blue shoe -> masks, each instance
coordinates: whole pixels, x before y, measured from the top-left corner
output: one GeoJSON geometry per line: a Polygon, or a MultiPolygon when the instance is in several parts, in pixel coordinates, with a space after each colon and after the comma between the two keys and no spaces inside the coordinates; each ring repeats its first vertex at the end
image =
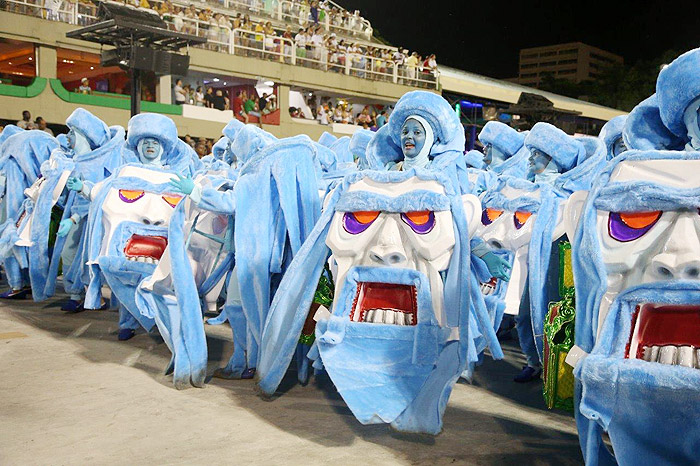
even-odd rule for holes
{"type": "Polygon", "coordinates": [[[514,377],[514,381],[518,383],[526,383],[537,379],[540,377],[542,370],[541,368],[536,368],[528,366],[524,366],[522,370],[518,375],[514,377]]]}
{"type": "Polygon", "coordinates": [[[121,341],[125,341],[130,339],[135,336],[135,330],[133,329],[119,329],[118,336],[118,340],[121,341]]]}
{"type": "Polygon", "coordinates": [[[61,308],[62,311],[66,311],[68,313],[78,313],[84,311],[85,309],[82,302],[75,300],[71,299],[65,303],[61,308]]]}
{"type": "Polygon", "coordinates": [[[26,287],[19,290],[10,290],[1,294],[0,295],[0,299],[15,299],[13,300],[25,299],[29,296],[31,292],[31,288],[26,287]]]}

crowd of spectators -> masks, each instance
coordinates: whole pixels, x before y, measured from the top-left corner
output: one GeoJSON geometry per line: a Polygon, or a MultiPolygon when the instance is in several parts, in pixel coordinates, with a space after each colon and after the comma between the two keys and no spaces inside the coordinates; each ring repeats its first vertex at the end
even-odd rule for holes
{"type": "Polygon", "coordinates": [[[309,117],[304,114],[302,109],[295,107],[289,109],[290,116],[294,118],[312,118],[318,121],[322,125],[329,125],[334,123],[345,124],[353,124],[361,127],[365,129],[376,130],[387,124],[389,114],[385,108],[377,109],[370,105],[365,105],[361,110],[353,115],[353,106],[347,102],[339,99],[334,104],[330,98],[323,98],[317,106],[313,100],[307,103],[313,114],[309,117]]]}
{"type": "MultiPolygon", "coordinates": [[[[230,51],[230,44],[236,54],[290,63],[294,61],[299,65],[348,74],[363,78],[391,81],[395,75],[399,83],[414,86],[430,86],[437,78],[437,66],[435,55],[422,57],[416,52],[411,53],[401,47],[393,49],[363,44],[352,39],[368,32],[371,39],[371,28],[358,12],[351,13],[327,1],[309,0],[211,0],[212,5],[227,6],[231,11],[229,15],[214,11],[204,2],[182,6],[173,4],[171,0],[127,0],[133,7],[150,9],[156,12],[176,31],[205,37],[209,40],[205,47],[224,52],[230,51]],[[251,14],[258,18],[266,16],[283,20],[288,24],[285,30],[275,28],[270,20],[251,20],[251,14]]],[[[80,24],[87,24],[90,17],[95,15],[96,6],[88,0],[18,0],[43,6],[37,13],[51,19],[60,20],[77,5],[80,24]]],[[[24,10],[31,7],[6,1],[6,9],[32,15],[24,10]]]]}

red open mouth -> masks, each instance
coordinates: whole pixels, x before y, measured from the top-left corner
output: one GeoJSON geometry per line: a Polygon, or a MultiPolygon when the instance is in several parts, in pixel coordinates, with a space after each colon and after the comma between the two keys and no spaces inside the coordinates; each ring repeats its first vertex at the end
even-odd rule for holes
{"type": "Polygon", "coordinates": [[[162,236],[149,236],[134,234],[128,240],[124,249],[124,253],[128,260],[133,261],[151,263],[157,264],[160,260],[168,244],[167,238],[162,236]]]}
{"type": "Polygon", "coordinates": [[[353,305],[353,309],[350,317],[352,321],[359,322],[413,326],[417,324],[417,292],[415,286],[388,283],[372,282],[360,282],[357,286],[357,290],[353,305]]]}
{"type": "Polygon", "coordinates": [[[485,283],[481,283],[481,284],[480,288],[483,295],[486,296],[490,295],[494,293],[498,283],[498,279],[494,277],[492,277],[489,281],[485,283]]]}
{"type": "Polygon", "coordinates": [[[692,368],[700,368],[700,305],[673,305],[645,303],[637,306],[633,317],[631,334],[627,349],[626,358],[637,359],[671,365],[677,365],[692,368]]]}

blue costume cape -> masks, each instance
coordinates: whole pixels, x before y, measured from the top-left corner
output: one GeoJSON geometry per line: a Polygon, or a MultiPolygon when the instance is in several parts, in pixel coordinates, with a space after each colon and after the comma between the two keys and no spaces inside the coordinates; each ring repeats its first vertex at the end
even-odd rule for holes
{"type": "Polygon", "coordinates": [[[370,130],[358,129],[353,134],[350,141],[349,149],[353,155],[357,160],[357,166],[359,170],[361,170],[369,168],[367,162],[366,153],[367,147],[370,141],[374,136],[374,132],[370,130]]]}
{"type": "Polygon", "coordinates": [[[576,345],[590,354],[576,364],[575,409],[580,442],[587,465],[614,463],[644,465],[677,464],[697,464],[700,447],[700,370],[625,358],[627,344],[631,334],[632,316],[638,303],[700,305],[700,285],[698,281],[672,280],[631,286],[619,294],[612,304],[597,336],[599,308],[607,286],[607,272],[601,253],[601,244],[596,223],[598,210],[616,212],[695,210],[700,203],[699,187],[677,188],[646,181],[610,182],[610,175],[622,161],[695,159],[700,167],[700,152],[640,151],[627,151],[611,161],[597,179],[583,207],[572,247],[572,259],[576,289],[576,345]],[[603,443],[602,431],[608,431],[615,454],[614,459],[603,443]]]}
{"type": "MultiPolygon", "coordinates": [[[[63,171],[72,168],[71,175],[93,184],[101,181],[117,170],[123,163],[124,129],[119,126],[109,127],[109,137],[100,147],[81,155],[59,151],[52,152],[52,159],[56,159],[56,167],[52,169],[46,164],[41,169],[46,168],[47,187],[43,188],[34,210],[31,233],[34,245],[30,250],[30,275],[32,282],[34,300],[40,301],[54,295],[57,270],[66,238],[57,238],[51,257],[48,257],[47,237],[52,207],[50,200],[51,193],[58,182],[63,171]]],[[[82,294],[86,285],[83,280],[87,267],[79,260],[74,260],[69,269],[63,271],[65,291],[69,294],[82,294]]],[[[74,192],[69,192],[62,219],[66,219],[77,214],[83,219],[87,217],[91,202],[74,192]]],[[[82,257],[86,239],[83,231],[75,258],[82,257]]]]}
{"type": "Polygon", "coordinates": [[[34,183],[41,173],[40,169],[43,162],[47,160],[54,149],[58,148],[58,143],[55,138],[42,131],[33,130],[18,132],[5,140],[0,147],[0,172],[6,180],[6,187],[2,202],[2,217],[5,221],[0,227],[0,254],[4,258],[3,263],[10,285],[14,290],[26,285],[22,270],[29,266],[25,247],[14,247],[15,242],[19,239],[17,228],[25,218],[19,218],[25,198],[24,190],[34,183]]]}
{"type": "MultiPolygon", "coordinates": [[[[461,278],[470,275],[470,251],[466,220],[460,195],[452,183],[440,173],[418,169],[405,172],[363,171],[347,176],[332,192],[320,220],[287,271],[274,298],[263,336],[261,358],[258,367],[259,385],[264,394],[271,395],[275,392],[289,365],[312,302],[317,283],[330,252],[325,242],[333,215],[337,212],[361,210],[400,212],[419,210],[451,210],[456,240],[449,267],[444,277],[444,299],[448,327],[440,327],[435,319],[426,277],[415,270],[383,267],[356,267],[349,270],[341,293],[335,296],[332,314],[329,320],[320,320],[316,327],[316,340],[309,355],[323,365],[356,418],[364,424],[385,422],[400,430],[436,434],[441,430],[443,413],[453,385],[476,354],[474,323],[470,314],[470,297],[469,282],[461,278]],[[414,284],[418,291],[418,326],[372,325],[350,322],[349,317],[358,281],[414,284]],[[424,196],[408,194],[394,199],[368,192],[347,192],[350,185],[366,177],[377,182],[400,182],[414,176],[427,180],[435,180],[444,186],[447,194],[424,196]],[[449,340],[450,328],[459,328],[459,340],[449,340]]],[[[490,325],[486,313],[477,316],[483,326],[490,325]]]]}
{"type": "MultiPolygon", "coordinates": [[[[146,288],[143,280],[136,290],[136,302],[140,313],[153,318],[172,355],[167,372],[173,371],[173,383],[178,389],[191,386],[204,387],[207,365],[207,343],[202,321],[201,299],[223,279],[232,266],[234,260],[231,234],[234,232],[228,227],[232,222],[222,215],[217,216],[207,223],[201,213],[190,199],[185,199],[175,208],[168,227],[168,245],[159,266],[163,268],[164,258],[168,257],[170,268],[166,276],[162,277],[146,288]],[[195,277],[189,260],[195,260],[207,266],[206,272],[195,277]]],[[[218,190],[231,189],[235,180],[206,175],[197,182],[218,190]]]]}
{"type": "Polygon", "coordinates": [[[626,119],[622,134],[624,142],[628,149],[647,150],[683,150],[685,143],[684,139],[673,134],[664,124],[661,118],[656,94],[654,94],[638,104],[630,113],[626,119]]]}

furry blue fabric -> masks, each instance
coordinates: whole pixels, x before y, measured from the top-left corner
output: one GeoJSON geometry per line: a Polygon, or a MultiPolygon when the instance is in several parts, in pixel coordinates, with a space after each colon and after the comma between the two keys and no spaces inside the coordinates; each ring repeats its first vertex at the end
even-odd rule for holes
{"type": "Polygon", "coordinates": [[[215,159],[220,161],[223,160],[224,153],[226,150],[230,141],[226,136],[222,137],[213,145],[211,154],[215,159]]]}
{"type": "Polygon", "coordinates": [[[654,94],[638,104],[629,114],[623,128],[623,139],[628,149],[647,150],[683,150],[685,143],[684,139],[677,136],[670,131],[664,124],[661,117],[656,94],[654,94]]]}
{"type": "MultiPolygon", "coordinates": [[[[205,383],[207,363],[207,343],[202,321],[201,297],[207,294],[225,275],[232,265],[233,253],[231,246],[230,229],[224,228],[218,231],[221,225],[206,230],[200,225],[201,213],[190,205],[188,200],[184,200],[175,208],[168,227],[168,246],[159,267],[169,262],[170,268],[166,275],[156,280],[141,281],[136,291],[136,302],[141,313],[154,318],[160,332],[172,353],[172,359],[169,365],[173,373],[173,384],[179,389],[191,386],[202,387],[205,383]],[[194,276],[190,261],[196,261],[204,264],[209,270],[194,276]],[[219,245],[218,254],[206,248],[212,243],[219,245]]],[[[219,177],[207,176],[199,181],[213,189],[230,189],[232,181],[219,177]]]]}
{"type": "Polygon", "coordinates": [[[353,155],[357,160],[358,169],[362,170],[368,168],[366,153],[369,142],[373,138],[375,133],[373,131],[364,129],[357,129],[350,139],[349,149],[353,155]]]}
{"type": "Polygon", "coordinates": [[[240,129],[246,125],[239,120],[233,117],[222,130],[222,134],[226,137],[231,141],[233,141],[240,129]]]}
{"type": "Polygon", "coordinates": [[[569,170],[579,163],[586,158],[586,149],[573,138],[558,128],[548,123],[542,122],[538,122],[533,127],[525,139],[524,145],[531,151],[537,149],[550,156],[562,170],[569,170]]]}
{"type": "Polygon", "coordinates": [[[0,132],[0,144],[2,144],[5,140],[11,136],[20,132],[25,131],[22,129],[15,125],[9,124],[4,127],[2,132],[0,132]]]}
{"type": "MultiPolygon", "coordinates": [[[[400,210],[417,208],[442,210],[450,208],[453,218],[456,242],[445,278],[444,297],[448,327],[440,327],[435,320],[425,276],[415,270],[381,267],[359,267],[349,270],[341,295],[335,295],[331,319],[319,321],[316,328],[316,342],[309,355],[323,364],[340,393],[359,421],[363,423],[385,422],[402,431],[436,433],[441,430],[443,413],[453,384],[467,366],[470,355],[476,356],[474,333],[470,330],[475,321],[488,322],[488,315],[471,316],[469,284],[461,278],[470,275],[470,248],[465,217],[458,187],[440,173],[421,169],[404,172],[392,171],[363,171],[348,176],[332,191],[323,214],[292,263],[275,295],[263,336],[257,375],[263,393],[270,395],[275,392],[292,359],[303,324],[309,311],[317,283],[329,254],[325,241],[333,215],[343,209],[358,210],[363,204],[366,208],[376,199],[376,209],[400,210]],[[349,317],[356,281],[369,281],[415,284],[418,291],[418,326],[372,325],[350,322],[349,317]],[[348,192],[350,185],[366,177],[375,182],[398,182],[414,177],[429,180],[436,180],[445,187],[447,196],[419,194],[414,199],[394,200],[368,193],[348,192]],[[459,341],[448,339],[451,329],[459,328],[459,341]]],[[[490,342],[495,352],[501,350],[494,338],[490,342]]]]}
{"type": "Polygon", "coordinates": [[[580,156],[575,166],[564,173],[558,176],[554,183],[555,188],[569,195],[578,190],[586,190],[590,188],[597,175],[603,168],[607,161],[607,150],[602,140],[596,137],[584,136],[578,136],[571,138],[578,146],[583,148],[583,152],[580,156]]]}
{"type": "Polygon", "coordinates": [[[482,170],[486,170],[486,165],[484,162],[484,154],[478,150],[472,149],[465,154],[465,162],[468,168],[472,168],[482,170]]]}
{"type": "Polygon", "coordinates": [[[319,138],[318,143],[326,147],[331,148],[331,147],[338,139],[336,136],[326,131],[324,131],[322,135],[319,138]]]}
{"type": "Polygon", "coordinates": [[[700,77],[697,72],[700,67],[700,48],[689,51],[679,56],[659,73],[656,84],[656,92],[661,118],[667,128],[677,136],[684,138],[688,133],[683,119],[686,108],[700,96],[700,77]]]}
{"type": "Polygon", "coordinates": [[[700,417],[700,374],[699,370],[625,358],[635,307],[641,303],[678,304],[700,305],[700,286],[697,281],[672,280],[633,285],[621,291],[611,305],[599,335],[597,335],[599,310],[607,285],[608,273],[602,257],[602,248],[597,226],[598,210],[620,212],[650,211],[654,209],[673,210],[695,208],[700,199],[697,186],[681,189],[644,180],[629,182],[610,182],[611,173],[624,161],[664,160],[697,160],[700,166],[700,152],[642,151],[628,151],[612,160],[597,179],[583,207],[572,247],[572,260],[576,289],[576,345],[591,354],[578,362],[574,371],[576,378],[576,414],[580,440],[586,463],[591,465],[611,463],[652,465],[663,464],[697,464],[700,435],[696,422],[700,417]],[[608,431],[615,454],[613,459],[602,440],[602,431],[608,431]],[[680,427],[683,435],[677,435],[680,427]]]}
{"type": "MultiPolygon", "coordinates": [[[[51,219],[52,205],[50,201],[53,190],[65,170],[71,170],[71,175],[93,184],[100,182],[113,173],[123,164],[124,130],[120,125],[108,128],[109,138],[102,140],[102,145],[96,147],[88,153],[77,155],[72,152],[53,151],[51,161],[41,167],[48,186],[42,189],[32,216],[31,238],[34,244],[29,250],[30,268],[30,276],[34,292],[33,297],[37,302],[54,295],[56,274],[65,240],[58,239],[49,259],[46,233],[51,219]]],[[[86,285],[83,278],[87,273],[86,265],[79,260],[74,260],[70,267],[64,264],[63,276],[64,288],[68,294],[81,295],[86,285]]],[[[83,228],[83,219],[87,217],[91,202],[76,193],[69,193],[70,204],[64,210],[63,220],[77,215],[79,228],[83,228]]],[[[80,114],[84,120],[75,121],[71,124],[86,124],[86,120],[98,128],[100,120],[86,112],[80,114]]],[[[82,257],[85,244],[85,238],[83,233],[75,257],[82,257]]],[[[76,109],[72,117],[81,109],[76,109]]],[[[81,127],[75,127],[82,132],[81,127]]]]}
{"type": "Polygon", "coordinates": [[[6,187],[1,206],[4,222],[0,227],[0,249],[5,250],[4,265],[9,284],[14,289],[20,288],[26,284],[21,269],[28,266],[25,247],[14,247],[14,243],[19,239],[17,229],[22,219],[19,218],[25,198],[24,190],[33,184],[41,174],[40,167],[49,157],[52,151],[58,148],[58,142],[45,132],[36,130],[26,131],[22,130],[7,138],[0,147],[0,174],[6,179],[6,187]]]}
{"type": "Polygon", "coordinates": [[[598,137],[603,140],[607,150],[609,160],[613,158],[613,147],[616,141],[620,139],[622,136],[624,126],[627,119],[627,115],[619,115],[610,120],[602,127],[598,137]]]}
{"type": "Polygon", "coordinates": [[[180,174],[188,174],[193,175],[204,167],[196,153],[188,144],[178,138],[176,126],[171,119],[163,115],[150,113],[136,115],[129,120],[126,144],[125,160],[130,163],[139,163],[137,146],[140,140],[147,137],[159,139],[163,148],[163,153],[161,161],[162,166],[180,174]]]}
{"type": "Polygon", "coordinates": [[[496,121],[488,121],[484,126],[478,136],[479,141],[484,145],[491,144],[502,152],[508,159],[517,153],[523,146],[525,137],[525,133],[520,133],[511,127],[503,123],[496,121]]]}
{"type": "Polygon", "coordinates": [[[85,109],[81,108],[76,108],[66,120],[66,125],[71,129],[76,130],[85,136],[93,150],[107,143],[111,138],[110,130],[104,122],[85,109]]]}
{"type": "Polygon", "coordinates": [[[231,143],[231,149],[238,161],[238,166],[241,167],[255,154],[264,148],[278,140],[273,135],[253,125],[245,125],[239,129],[231,143]]]}

